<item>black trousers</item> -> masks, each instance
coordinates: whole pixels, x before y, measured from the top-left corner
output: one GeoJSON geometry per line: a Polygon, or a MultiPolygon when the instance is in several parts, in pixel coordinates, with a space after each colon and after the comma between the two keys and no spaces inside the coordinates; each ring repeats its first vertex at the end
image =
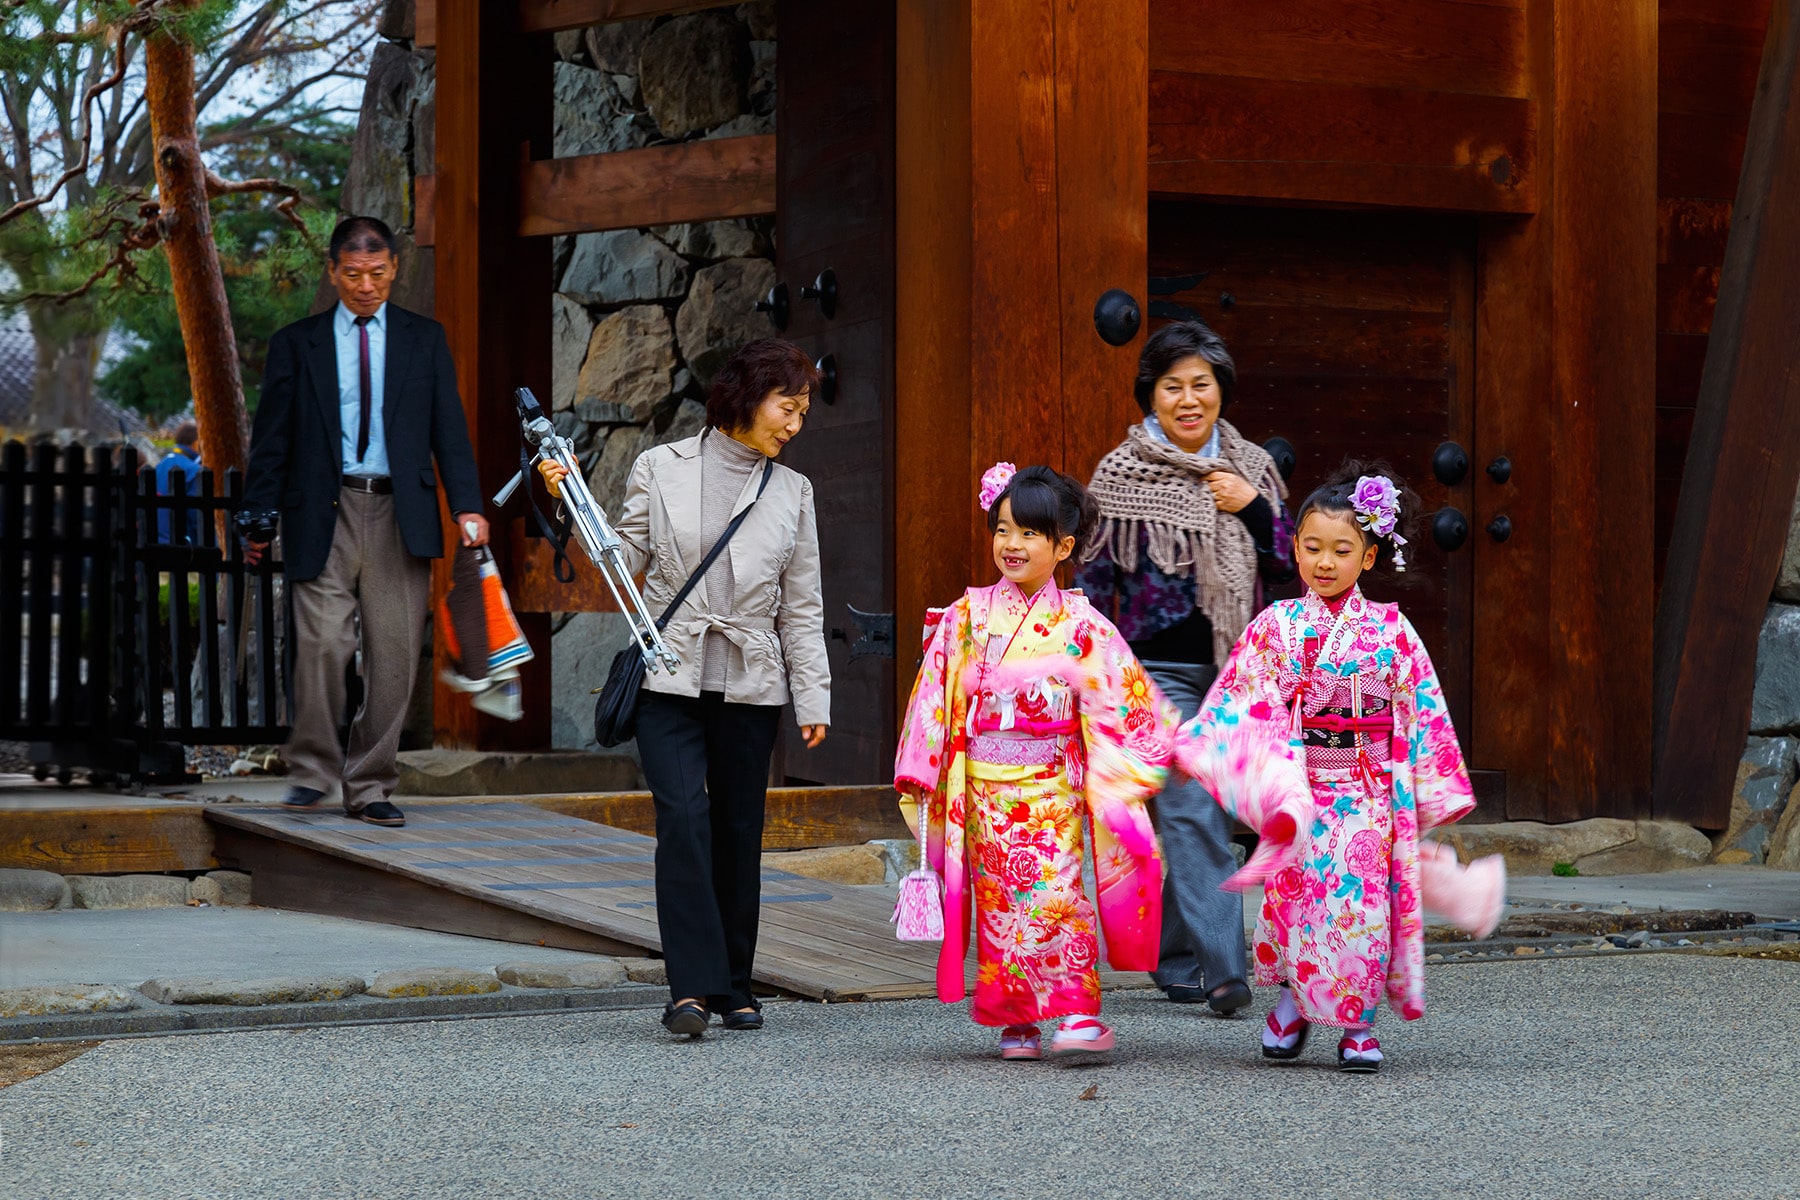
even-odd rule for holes
{"type": "Polygon", "coordinates": [[[726,702],[721,693],[707,692],[694,699],[645,691],[641,692],[636,731],[643,771],[654,800],[656,819],[655,885],[659,927],[671,998],[702,997],[715,1012],[757,1006],[750,990],[759,919],[761,852],[768,771],[782,708],[726,702]]]}

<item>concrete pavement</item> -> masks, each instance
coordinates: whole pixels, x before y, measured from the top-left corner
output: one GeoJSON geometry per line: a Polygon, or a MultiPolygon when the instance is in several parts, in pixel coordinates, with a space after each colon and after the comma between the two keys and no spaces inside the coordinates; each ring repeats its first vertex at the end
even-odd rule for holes
{"type": "Polygon", "coordinates": [[[770,1006],[768,1031],[674,1042],[646,1011],[110,1042],[45,1075],[0,1091],[6,1195],[27,1198],[279,1196],[692,1197],[731,1194],[760,1197],[1181,1197],[1334,1196],[1531,1198],[1706,1197],[1778,1200],[1800,1196],[1792,1152],[1800,1122],[1793,1098],[1800,1057],[1793,1024],[1800,963],[1659,955],[1428,968],[1428,1016],[1381,1028],[1392,1061],[1380,1077],[1343,1077],[1329,1067],[1333,1042],[1322,1036],[1296,1067],[1269,1066],[1257,1054],[1255,1020],[1223,1021],[1131,991],[1106,1000],[1121,1043],[1113,1064],[1002,1063],[962,1010],[932,1003],[770,1006]]]}

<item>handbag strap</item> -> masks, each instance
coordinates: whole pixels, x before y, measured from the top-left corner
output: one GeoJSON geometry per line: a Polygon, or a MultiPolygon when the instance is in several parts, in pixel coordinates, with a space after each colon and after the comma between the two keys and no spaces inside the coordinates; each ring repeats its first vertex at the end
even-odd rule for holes
{"type": "Polygon", "coordinates": [[[662,630],[678,610],[701,579],[705,576],[749,514],[750,510],[766,488],[772,473],[773,460],[765,460],[765,466],[756,495],[749,504],[739,511],[657,621],[657,630],[662,630]]]}

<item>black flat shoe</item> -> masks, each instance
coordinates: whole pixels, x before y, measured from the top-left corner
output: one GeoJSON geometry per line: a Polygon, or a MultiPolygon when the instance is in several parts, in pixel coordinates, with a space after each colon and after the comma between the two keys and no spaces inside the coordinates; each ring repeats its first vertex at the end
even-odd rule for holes
{"type": "Polygon", "coordinates": [[[1251,1003],[1252,993],[1248,985],[1242,980],[1231,980],[1206,994],[1206,1002],[1214,1013],[1221,1016],[1229,1016],[1251,1003]]]}
{"type": "Polygon", "coordinates": [[[1168,1000],[1173,1003],[1184,1004],[1190,1004],[1199,1003],[1207,999],[1204,989],[1197,985],[1172,985],[1163,989],[1168,1000]]]}
{"type": "Polygon", "coordinates": [[[300,786],[291,786],[281,802],[284,807],[299,809],[309,809],[317,807],[325,798],[326,794],[323,790],[300,786]]]}
{"type": "Polygon", "coordinates": [[[761,1030],[764,1026],[764,1018],[762,1012],[754,1010],[750,1011],[735,1011],[722,1014],[722,1024],[724,1029],[738,1031],[761,1030]]]}
{"type": "Polygon", "coordinates": [[[670,1003],[666,1004],[661,1019],[663,1026],[671,1033],[696,1039],[703,1035],[709,1023],[708,1014],[700,1004],[691,1002],[677,1005],[670,1003]]]}
{"type": "Polygon", "coordinates": [[[387,827],[403,827],[406,821],[401,810],[395,805],[386,801],[375,801],[360,809],[346,814],[351,817],[375,825],[387,827]]]}

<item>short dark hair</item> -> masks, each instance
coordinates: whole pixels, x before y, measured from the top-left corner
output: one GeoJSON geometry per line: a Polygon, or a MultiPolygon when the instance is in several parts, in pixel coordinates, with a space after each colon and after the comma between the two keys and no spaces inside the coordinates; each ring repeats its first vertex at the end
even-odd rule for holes
{"type": "Polygon", "coordinates": [[[770,338],[751,342],[732,356],[714,378],[707,399],[707,424],[728,434],[746,429],[753,423],[757,408],[771,391],[790,396],[813,393],[819,384],[819,372],[806,352],[796,345],[783,339],[770,338]]]}
{"type": "Polygon", "coordinates": [[[196,423],[192,421],[184,421],[176,426],[173,435],[173,440],[177,445],[192,446],[197,442],[198,432],[196,423]]]}
{"type": "MultiPolygon", "coordinates": [[[[1318,512],[1335,517],[1350,517],[1355,524],[1355,512],[1352,500],[1357,480],[1365,476],[1384,476],[1394,484],[1399,504],[1398,518],[1394,531],[1410,542],[1414,533],[1421,507],[1421,499],[1385,461],[1347,458],[1324,482],[1309,494],[1296,512],[1294,526],[1296,536],[1307,515],[1318,512]]],[[[1378,553],[1373,572],[1385,574],[1391,570],[1395,548],[1391,539],[1378,536],[1358,524],[1365,548],[1376,545],[1378,553]]]]}
{"type": "Polygon", "coordinates": [[[1172,323],[1156,330],[1147,340],[1141,353],[1134,387],[1136,400],[1145,415],[1151,413],[1153,392],[1156,382],[1184,358],[1199,356],[1212,366],[1221,391],[1221,410],[1230,404],[1236,380],[1235,363],[1222,338],[1202,321],[1192,320],[1172,323]]]}
{"type": "Polygon", "coordinates": [[[1002,503],[1010,501],[1011,519],[1016,526],[1041,533],[1055,541],[1071,536],[1075,537],[1074,558],[1079,559],[1099,520],[1098,505],[1079,481],[1047,466],[1033,465],[1019,470],[989,508],[987,516],[990,532],[997,528],[1002,503]]]}
{"type": "Polygon", "coordinates": [[[352,216],[340,221],[335,227],[330,237],[328,250],[331,263],[336,265],[344,251],[361,252],[376,252],[384,250],[397,256],[398,250],[395,236],[389,226],[378,218],[367,216],[352,216]]]}

